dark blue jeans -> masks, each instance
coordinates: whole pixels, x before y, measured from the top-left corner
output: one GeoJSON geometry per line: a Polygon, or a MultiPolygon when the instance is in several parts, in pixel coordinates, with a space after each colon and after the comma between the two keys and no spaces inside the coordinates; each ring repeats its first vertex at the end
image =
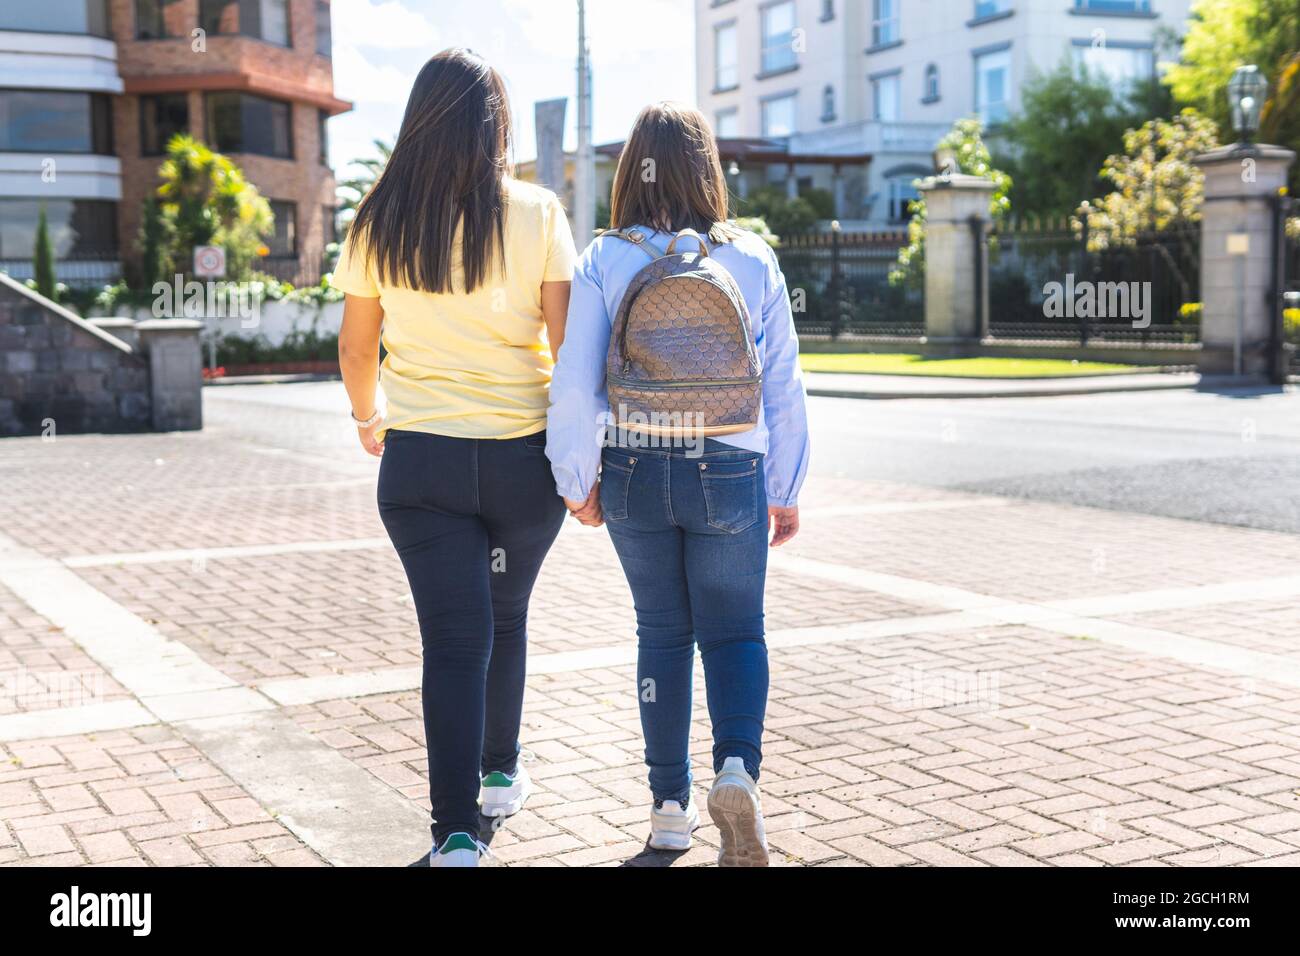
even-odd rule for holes
{"type": "Polygon", "coordinates": [[[694,457],[682,448],[611,447],[604,449],[600,497],[607,525],[634,597],[638,638],[638,691],[650,786],[655,799],[678,799],[690,789],[689,737],[692,708],[692,682],[695,644],[699,646],[704,669],[708,709],[712,724],[714,770],[730,756],[739,756],[757,779],[768,685],[768,665],[763,626],[764,589],[767,559],[767,509],[762,455],[709,440],[694,457]]]}
{"type": "Polygon", "coordinates": [[[404,565],[415,604],[423,646],[422,698],[428,759],[433,838],[439,845],[451,832],[479,833],[477,799],[481,773],[515,771],[526,669],[526,622],[529,599],[538,571],[566,516],[545,455],[545,432],[517,439],[473,440],[397,430],[388,432],[378,480],[379,515],[404,565]]]}

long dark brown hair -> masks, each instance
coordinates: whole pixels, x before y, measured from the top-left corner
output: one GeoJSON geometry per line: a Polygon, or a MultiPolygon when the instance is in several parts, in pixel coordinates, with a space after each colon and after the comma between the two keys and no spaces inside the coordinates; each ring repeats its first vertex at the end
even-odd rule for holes
{"type": "Polygon", "coordinates": [[[736,238],[742,231],[728,223],[728,195],[715,138],[702,112],[680,103],[662,102],[647,106],[639,114],[621,154],[613,182],[610,212],[611,229],[624,229],[637,224],[672,233],[689,227],[719,243],[736,238]]]}
{"type": "Polygon", "coordinates": [[[416,78],[397,140],[384,171],[360,205],[350,231],[362,242],[382,282],[430,292],[472,291],[484,284],[504,258],[504,179],[510,170],[511,121],[505,85],[500,75],[477,55],[466,49],[448,49],[429,59],[416,78]],[[461,260],[464,290],[453,290],[454,239],[458,225],[461,233],[461,260]]]}

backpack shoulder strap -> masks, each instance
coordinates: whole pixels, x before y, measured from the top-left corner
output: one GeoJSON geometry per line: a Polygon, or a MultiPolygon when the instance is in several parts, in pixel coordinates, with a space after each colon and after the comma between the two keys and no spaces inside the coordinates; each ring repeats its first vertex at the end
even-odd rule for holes
{"type": "Polygon", "coordinates": [[[652,261],[656,261],[664,255],[648,239],[641,230],[633,229],[631,230],[607,230],[600,235],[614,237],[631,243],[648,255],[652,261]]]}

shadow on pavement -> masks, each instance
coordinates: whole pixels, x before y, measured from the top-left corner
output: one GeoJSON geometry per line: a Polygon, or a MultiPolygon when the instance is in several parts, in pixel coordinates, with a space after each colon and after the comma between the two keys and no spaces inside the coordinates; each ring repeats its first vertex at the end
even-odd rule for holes
{"type": "Polygon", "coordinates": [[[651,848],[647,842],[646,846],[635,856],[621,863],[619,867],[637,867],[660,868],[671,866],[688,851],[679,851],[659,850],[651,848]]]}

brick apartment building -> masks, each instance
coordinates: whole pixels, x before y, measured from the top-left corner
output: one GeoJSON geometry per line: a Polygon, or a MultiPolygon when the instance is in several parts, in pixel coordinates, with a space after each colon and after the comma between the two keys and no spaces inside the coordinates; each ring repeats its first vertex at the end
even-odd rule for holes
{"type": "Polygon", "coordinates": [[[5,3],[0,11],[0,267],[20,278],[29,273],[38,208],[46,207],[61,281],[88,282],[110,279],[133,258],[142,202],[155,186],[161,155],[172,134],[186,131],[232,158],[271,203],[276,225],[262,269],[297,283],[319,279],[324,249],[334,230],[335,181],[327,159],[327,119],[351,107],[333,95],[329,2],[325,0],[44,0],[28,5],[5,3]],[[51,160],[59,174],[52,178],[41,174],[51,160]]]}

